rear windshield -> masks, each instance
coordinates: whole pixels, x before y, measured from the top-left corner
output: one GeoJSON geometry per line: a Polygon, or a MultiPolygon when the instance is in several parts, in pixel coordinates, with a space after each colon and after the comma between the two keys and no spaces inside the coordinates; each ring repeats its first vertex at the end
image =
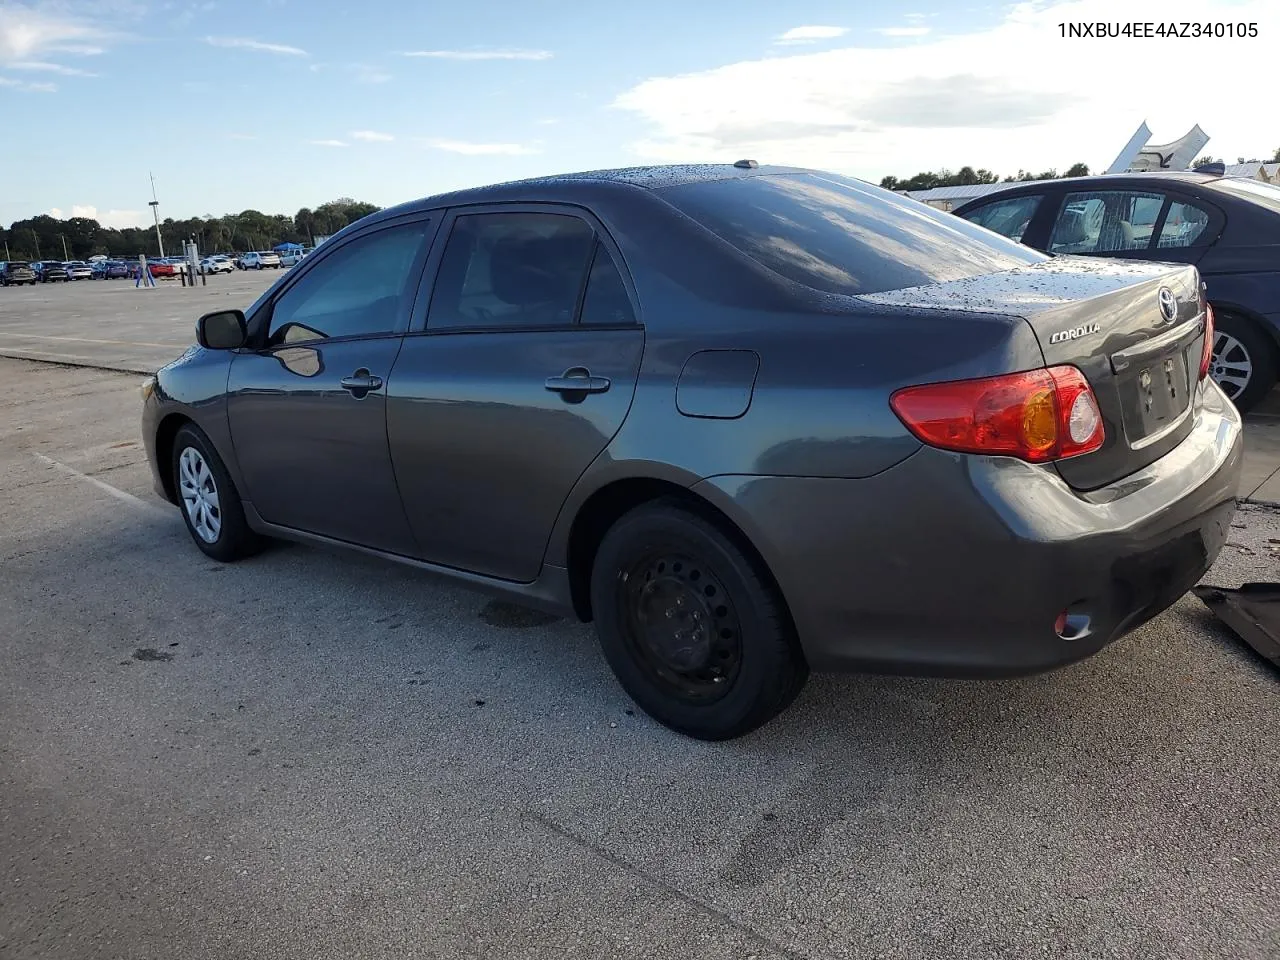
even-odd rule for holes
{"type": "Polygon", "coordinates": [[[24,269],[29,267],[29,263],[21,261],[10,261],[7,265],[7,269],[14,270],[24,269]]]}
{"type": "Polygon", "coordinates": [[[787,174],[754,176],[676,186],[660,192],[668,202],[753,259],[783,277],[826,292],[847,295],[869,294],[993,273],[1047,260],[1046,256],[957,217],[853,179],[827,174],[787,174]]]}
{"type": "Polygon", "coordinates": [[[1221,179],[1213,182],[1212,187],[1223,192],[1241,199],[1249,200],[1268,208],[1274,212],[1280,213],[1280,188],[1254,180],[1242,179],[1221,179]]]}

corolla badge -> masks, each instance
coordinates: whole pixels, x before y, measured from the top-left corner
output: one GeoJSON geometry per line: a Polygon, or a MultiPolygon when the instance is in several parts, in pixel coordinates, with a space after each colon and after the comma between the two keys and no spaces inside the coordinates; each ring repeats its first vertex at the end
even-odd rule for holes
{"type": "Polygon", "coordinates": [[[1177,303],[1176,298],[1172,290],[1167,287],[1161,287],[1158,293],[1158,302],[1161,315],[1164,322],[1169,323],[1175,319],[1177,310],[1177,303]]]}
{"type": "Polygon", "coordinates": [[[1050,344],[1057,344],[1072,341],[1099,332],[1101,326],[1097,321],[1053,333],[1049,339],[1050,344]]]}

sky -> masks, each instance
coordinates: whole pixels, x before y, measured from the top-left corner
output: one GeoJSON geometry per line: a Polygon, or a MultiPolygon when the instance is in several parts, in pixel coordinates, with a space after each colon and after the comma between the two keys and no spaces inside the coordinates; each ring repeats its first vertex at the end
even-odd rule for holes
{"type": "Polygon", "coordinates": [[[148,224],[153,174],[161,215],[179,218],[255,210],[286,214],[344,196],[386,206],[451,189],[549,173],[653,163],[754,160],[826,169],[870,180],[968,164],[1006,174],[1083,163],[1105,169],[1143,120],[1157,143],[1173,141],[1197,123],[1212,137],[1204,152],[1225,158],[1269,156],[1280,144],[1280,4],[1274,0],[1041,0],[1012,4],[900,0],[897,4],[864,0],[647,0],[643,3],[553,0],[360,0],[0,0],[0,224],[39,214],[91,216],[114,227],[148,224]],[[1255,38],[1063,38],[1061,22],[1154,21],[1258,24],[1255,38]]]}

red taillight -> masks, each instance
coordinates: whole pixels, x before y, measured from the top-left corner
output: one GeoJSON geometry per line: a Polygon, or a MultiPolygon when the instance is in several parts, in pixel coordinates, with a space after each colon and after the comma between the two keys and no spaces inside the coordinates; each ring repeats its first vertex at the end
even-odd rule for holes
{"type": "Polygon", "coordinates": [[[1204,306],[1204,338],[1199,370],[1199,380],[1203,381],[1208,374],[1211,366],[1215,333],[1214,316],[1212,306],[1206,302],[1204,306]]]}
{"type": "Polygon", "coordinates": [[[896,391],[889,400],[894,411],[916,437],[930,446],[961,452],[1011,456],[1039,464],[1093,452],[1103,445],[1105,432],[1099,409],[1088,382],[1077,368],[1066,365],[987,378],[913,386],[896,391]]]}

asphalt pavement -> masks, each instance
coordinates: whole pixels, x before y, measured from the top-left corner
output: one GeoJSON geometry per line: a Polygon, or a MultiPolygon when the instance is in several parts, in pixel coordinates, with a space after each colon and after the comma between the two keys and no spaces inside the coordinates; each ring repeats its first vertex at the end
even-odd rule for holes
{"type": "MultiPolygon", "coordinates": [[[[176,511],[153,497],[139,439],[139,376],[0,359],[0,366],[0,784],[0,958],[255,958],[611,957],[1166,958],[1280,958],[1280,674],[1233,638],[1193,597],[1092,659],[1046,676],[1014,681],[957,682],[848,676],[815,678],[790,712],[751,736],[725,744],[694,743],[652,723],[618,689],[587,626],[542,618],[382,561],[282,545],[235,566],[210,562],[190,542],[176,511]]],[[[1210,581],[1227,586],[1280,572],[1280,513],[1245,507],[1210,581]]]]}

